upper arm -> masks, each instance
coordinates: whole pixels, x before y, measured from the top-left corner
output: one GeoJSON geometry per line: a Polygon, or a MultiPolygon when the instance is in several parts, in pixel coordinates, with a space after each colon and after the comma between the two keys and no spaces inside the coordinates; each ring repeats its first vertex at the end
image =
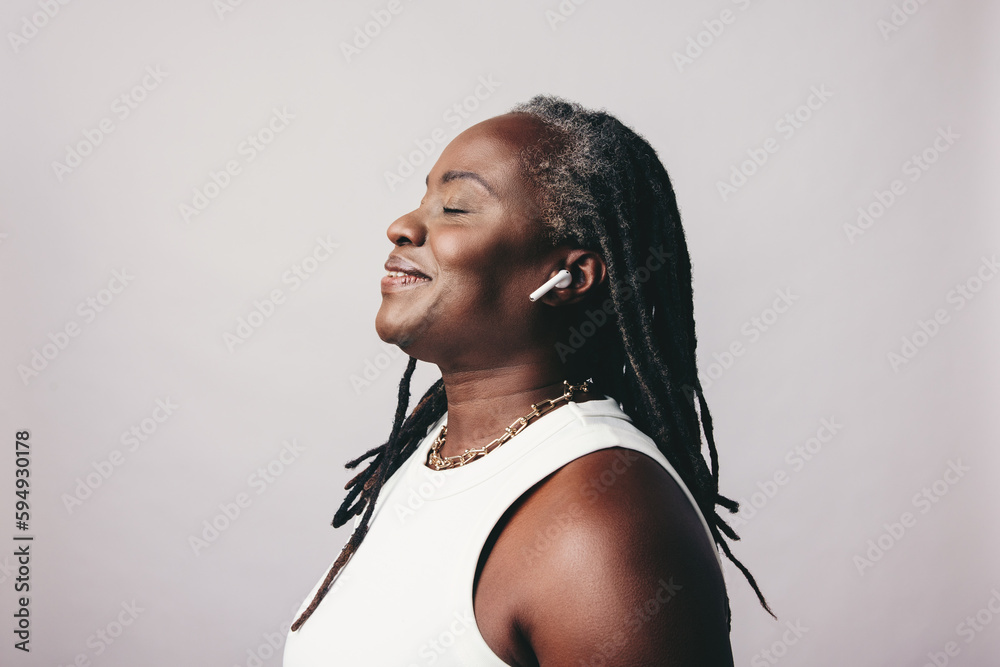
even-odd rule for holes
{"type": "Polygon", "coordinates": [[[536,501],[533,535],[545,535],[544,549],[537,549],[525,572],[531,592],[520,614],[519,623],[541,667],[552,665],[733,665],[725,612],[725,589],[716,554],[694,509],[676,482],[655,460],[632,450],[610,449],[592,453],[565,466],[530,501],[536,501]]]}

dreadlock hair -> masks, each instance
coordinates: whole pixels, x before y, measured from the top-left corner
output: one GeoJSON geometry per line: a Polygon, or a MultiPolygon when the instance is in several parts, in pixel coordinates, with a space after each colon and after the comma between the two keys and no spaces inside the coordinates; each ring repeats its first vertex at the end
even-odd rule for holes
{"type": "MultiPolygon", "coordinates": [[[[717,512],[717,505],[737,513],[738,503],[718,493],[718,458],[709,409],[698,377],[690,259],[673,189],[665,168],[648,142],[613,116],[552,96],[537,96],[512,108],[511,113],[526,114],[542,127],[538,141],[521,149],[522,174],[535,186],[547,237],[554,245],[565,244],[598,252],[605,261],[609,278],[586,299],[568,308],[568,324],[589,322],[594,332],[579,345],[556,344],[571,382],[591,379],[596,389],[614,398],[638,429],[650,437],[682,478],[707,520],[717,546],[745,576],[766,612],[773,614],[751,573],[733,554],[725,538],[740,539],[717,512]],[[611,302],[608,321],[598,326],[585,316],[586,309],[611,302]],[[707,464],[702,453],[702,429],[710,456],[707,464]]],[[[399,386],[397,409],[389,440],[345,464],[351,470],[370,457],[369,465],[346,484],[348,492],[331,525],[341,527],[353,516],[364,514],[307,608],[290,628],[296,631],[310,616],[331,587],[333,579],[364,539],[382,485],[405,461],[448,407],[442,379],[434,383],[404,420],[416,358],[411,357],[399,386]]],[[[726,595],[727,623],[731,629],[731,609],[726,595]]]]}

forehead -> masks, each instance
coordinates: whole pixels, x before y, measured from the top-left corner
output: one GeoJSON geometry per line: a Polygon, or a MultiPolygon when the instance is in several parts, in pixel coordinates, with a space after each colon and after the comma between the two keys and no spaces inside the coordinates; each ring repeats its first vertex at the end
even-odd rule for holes
{"type": "Polygon", "coordinates": [[[476,173],[488,182],[499,194],[512,189],[519,190],[525,186],[521,166],[521,154],[524,148],[538,143],[544,133],[544,127],[540,121],[526,114],[507,114],[478,123],[459,134],[445,149],[429,175],[429,180],[433,183],[439,182],[444,174],[450,171],[464,171],[476,173]]]}

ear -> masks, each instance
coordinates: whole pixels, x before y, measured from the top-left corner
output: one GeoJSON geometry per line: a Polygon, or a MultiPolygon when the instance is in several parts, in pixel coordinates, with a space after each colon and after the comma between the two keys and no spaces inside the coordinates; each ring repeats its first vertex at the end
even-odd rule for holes
{"type": "Polygon", "coordinates": [[[552,306],[567,305],[581,301],[606,281],[607,273],[607,267],[602,257],[597,252],[579,249],[573,249],[568,251],[558,260],[558,265],[554,266],[547,277],[555,276],[562,267],[569,270],[572,276],[572,281],[569,286],[563,288],[555,287],[538,301],[552,306]]]}

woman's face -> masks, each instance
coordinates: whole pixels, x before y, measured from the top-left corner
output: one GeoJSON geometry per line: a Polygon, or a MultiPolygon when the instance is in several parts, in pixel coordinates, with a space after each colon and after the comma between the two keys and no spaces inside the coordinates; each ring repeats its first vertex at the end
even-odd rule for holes
{"type": "Polygon", "coordinates": [[[382,303],[376,318],[376,330],[383,341],[397,344],[410,355],[451,370],[515,363],[519,353],[538,342],[542,318],[548,316],[538,309],[553,310],[527,296],[558,269],[555,248],[545,240],[534,193],[521,174],[518,151],[543,131],[538,121],[522,114],[509,114],[481,122],[462,133],[447,146],[427,177],[427,190],[418,208],[390,224],[386,234],[394,246],[386,266],[391,269],[398,257],[402,271],[418,271],[426,277],[384,277],[381,283],[382,303]]]}

